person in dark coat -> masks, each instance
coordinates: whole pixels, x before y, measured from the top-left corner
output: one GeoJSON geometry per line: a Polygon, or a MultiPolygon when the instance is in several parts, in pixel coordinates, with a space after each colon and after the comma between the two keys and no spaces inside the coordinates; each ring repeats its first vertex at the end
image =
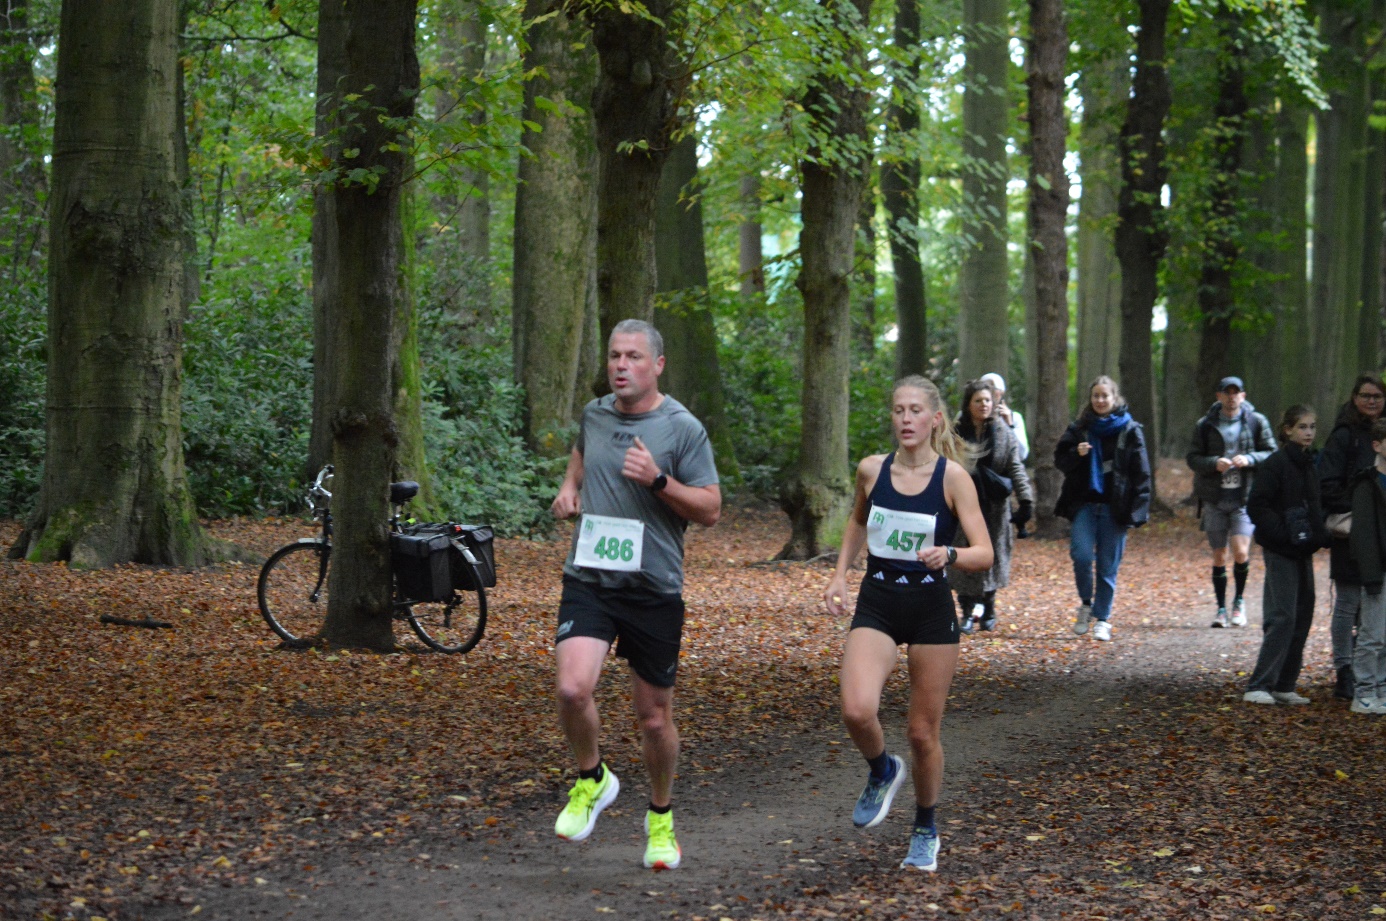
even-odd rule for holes
{"type": "MultiPolygon", "coordinates": [[[[1370,434],[1372,423],[1382,416],[1386,403],[1386,386],[1376,374],[1362,374],[1354,383],[1349,401],[1342,406],[1319,459],[1318,470],[1325,516],[1351,512],[1350,483],[1356,474],[1374,463],[1370,434]]],[[[1335,536],[1330,545],[1330,574],[1334,587],[1335,600],[1330,627],[1335,675],[1334,697],[1345,700],[1352,700],[1354,683],[1352,672],[1354,634],[1361,604],[1361,577],[1351,557],[1346,536],[1335,536]]]]}
{"type": "Polygon", "coordinates": [[[1248,511],[1254,524],[1256,541],[1264,548],[1265,576],[1262,604],[1262,644],[1243,699],[1254,704],[1309,704],[1310,699],[1294,691],[1303,664],[1303,650],[1311,627],[1315,597],[1312,555],[1328,543],[1312,446],[1316,432],[1316,416],[1311,408],[1297,404],[1286,411],[1277,434],[1283,446],[1262,465],[1248,498],[1248,511]]]}
{"type": "Polygon", "coordinates": [[[995,413],[999,395],[985,378],[964,385],[963,409],[954,428],[969,444],[976,455],[976,466],[973,475],[994,553],[994,562],[990,569],[977,572],[958,571],[951,578],[961,611],[963,632],[969,634],[977,629],[994,630],[997,625],[995,593],[1008,585],[1014,542],[1011,525],[1023,526],[1032,516],[1034,495],[1014,430],[995,413]],[[1016,512],[1012,515],[1009,496],[990,496],[983,467],[998,475],[989,482],[1009,481],[1019,504],[1016,512]]]}
{"type": "Polygon", "coordinates": [[[1151,491],[1151,470],[1141,425],[1133,420],[1114,380],[1104,374],[1090,384],[1088,405],[1062,435],[1055,447],[1055,466],[1065,475],[1054,514],[1071,519],[1070,552],[1080,604],[1072,628],[1078,636],[1087,633],[1091,624],[1094,638],[1102,642],[1111,640],[1110,621],[1117,577],[1129,528],[1141,526],[1148,520],[1151,491]]]}
{"type": "Polygon", "coordinates": [[[1363,592],[1353,665],[1355,688],[1351,711],[1357,714],[1386,715],[1386,599],[1382,592],[1386,566],[1386,418],[1377,418],[1371,428],[1372,447],[1376,456],[1373,466],[1359,472],[1352,482],[1352,526],[1349,538],[1349,550],[1362,580],[1363,592]]]}
{"type": "Polygon", "coordinates": [[[1217,607],[1211,627],[1246,626],[1244,592],[1249,570],[1249,555],[1253,527],[1245,508],[1256,468],[1274,452],[1276,447],[1270,424],[1247,399],[1242,379],[1232,376],[1220,380],[1215,402],[1196,425],[1185,461],[1195,474],[1194,491],[1200,506],[1200,527],[1206,534],[1212,554],[1212,579],[1217,607]],[[1229,548],[1232,556],[1235,591],[1230,614],[1226,598],[1228,583],[1227,560],[1229,548]]]}

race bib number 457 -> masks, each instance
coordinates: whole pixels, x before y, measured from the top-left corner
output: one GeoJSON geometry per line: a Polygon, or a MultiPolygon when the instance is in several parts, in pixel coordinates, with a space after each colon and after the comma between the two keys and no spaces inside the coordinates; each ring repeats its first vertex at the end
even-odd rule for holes
{"type": "Polygon", "coordinates": [[[867,530],[868,550],[872,555],[882,559],[917,561],[917,551],[934,546],[936,516],[927,514],[897,511],[873,505],[868,519],[867,530]]]}
{"type": "Polygon", "coordinates": [[[644,523],[637,520],[585,514],[581,520],[574,561],[579,567],[619,571],[641,571],[644,523]]]}

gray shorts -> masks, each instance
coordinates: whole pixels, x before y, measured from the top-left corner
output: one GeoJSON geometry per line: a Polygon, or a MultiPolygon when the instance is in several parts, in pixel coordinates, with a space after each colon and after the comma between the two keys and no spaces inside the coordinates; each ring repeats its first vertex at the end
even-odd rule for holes
{"type": "Polygon", "coordinates": [[[1244,505],[1230,508],[1223,507],[1216,503],[1204,503],[1200,528],[1207,534],[1209,545],[1212,549],[1223,549],[1227,547],[1229,536],[1251,536],[1255,530],[1244,505]]]}

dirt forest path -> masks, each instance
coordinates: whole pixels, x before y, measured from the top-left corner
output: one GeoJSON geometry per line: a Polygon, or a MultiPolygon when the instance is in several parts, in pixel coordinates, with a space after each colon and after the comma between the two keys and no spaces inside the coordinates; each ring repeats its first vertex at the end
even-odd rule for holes
{"type": "MultiPolygon", "coordinates": [[[[1239,699],[1259,642],[1261,561],[1252,563],[1248,629],[1211,630],[1207,553],[1188,510],[1133,533],[1122,572],[1111,644],[1071,635],[1072,579],[1065,542],[1024,541],[999,606],[1001,630],[966,638],[943,729],[949,765],[939,814],[943,843],[938,875],[899,871],[913,800],[906,787],[886,823],[866,833],[852,828],[849,813],[865,772],[837,717],[836,667],[845,628],[821,613],[827,565],[765,565],[785,535],[782,515],[735,508],[716,529],[689,535],[689,624],[676,708],[684,743],[675,804],[685,866],[660,874],[640,867],[646,786],[620,668],[609,666],[601,687],[605,757],[622,779],[622,794],[586,843],[566,844],[551,834],[572,770],[552,716],[551,622],[562,542],[502,541],[492,624],[482,645],[465,657],[434,656],[402,637],[403,654],[293,653],[278,649],[253,608],[253,566],[190,573],[130,566],[95,574],[0,561],[0,918],[32,919],[533,919],[1012,918],[1368,918],[1386,914],[1381,754],[1386,725],[1355,719],[1329,697],[1326,559],[1302,686],[1315,700],[1309,707],[1251,707],[1239,699]],[[103,612],[174,619],[176,630],[130,631],[97,624],[103,612]]],[[[263,552],[303,530],[301,521],[212,523],[215,532],[263,552]]],[[[904,752],[904,670],[888,687],[882,714],[893,750],[904,752]]]]}

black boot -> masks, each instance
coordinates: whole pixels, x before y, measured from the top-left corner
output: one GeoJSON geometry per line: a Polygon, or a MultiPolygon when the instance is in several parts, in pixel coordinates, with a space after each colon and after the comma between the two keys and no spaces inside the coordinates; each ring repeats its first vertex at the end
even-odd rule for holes
{"type": "Polygon", "coordinates": [[[972,634],[977,628],[977,623],[972,616],[974,606],[982,603],[982,598],[978,597],[966,596],[959,594],[958,599],[959,607],[961,612],[960,627],[963,634],[972,634]]]}
{"type": "Polygon", "coordinates": [[[1336,679],[1333,694],[1334,698],[1349,701],[1354,699],[1355,689],[1355,679],[1352,666],[1348,665],[1337,668],[1336,679]]]}
{"type": "Polygon", "coordinates": [[[997,625],[997,620],[995,612],[995,591],[984,594],[982,602],[984,606],[984,611],[980,623],[980,628],[985,631],[990,631],[995,629],[997,625]]]}

